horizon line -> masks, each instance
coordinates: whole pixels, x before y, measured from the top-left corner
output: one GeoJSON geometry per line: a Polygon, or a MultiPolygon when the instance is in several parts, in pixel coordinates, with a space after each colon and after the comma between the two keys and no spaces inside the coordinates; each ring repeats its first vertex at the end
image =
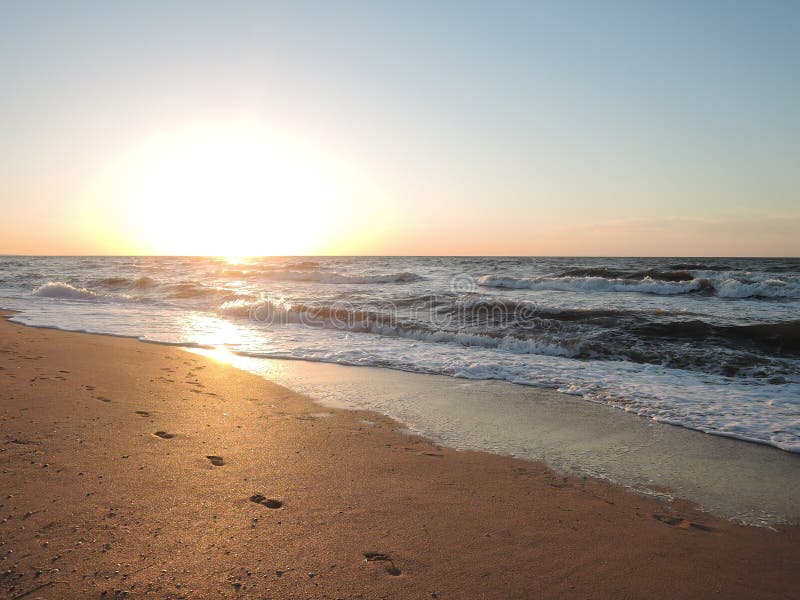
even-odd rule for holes
{"type": "Polygon", "coordinates": [[[626,258],[651,258],[656,259],[689,258],[752,259],[778,259],[793,260],[800,259],[800,255],[791,256],[779,255],[721,255],[699,254],[661,255],[644,255],[580,254],[542,254],[538,255],[516,254],[422,254],[418,255],[406,254],[289,254],[240,255],[188,254],[30,254],[0,253],[0,258],[10,257],[21,258],[302,258],[306,257],[313,258],[607,258],[611,259],[626,258]]]}

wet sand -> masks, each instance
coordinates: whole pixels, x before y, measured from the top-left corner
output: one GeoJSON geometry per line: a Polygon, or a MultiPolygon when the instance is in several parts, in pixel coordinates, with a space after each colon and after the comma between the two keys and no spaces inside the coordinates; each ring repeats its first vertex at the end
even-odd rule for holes
{"type": "Polygon", "coordinates": [[[396,431],[401,425],[374,413],[324,408],[279,385],[180,349],[109,337],[30,328],[1,321],[0,336],[0,597],[17,598],[492,598],[669,598],[724,597],[791,598],[800,587],[800,534],[795,526],[772,531],[716,519],[682,502],[664,503],[594,479],[564,478],[538,463],[477,452],[451,450],[396,431]]]}
{"type": "MultiPolygon", "coordinates": [[[[774,447],[704,433],[666,424],[577,396],[546,389],[500,381],[473,380],[381,368],[301,361],[246,357],[230,354],[224,360],[246,371],[260,375],[307,396],[325,406],[373,410],[414,427],[414,431],[445,446],[466,450],[484,451],[542,462],[561,475],[586,475],[624,485],[646,495],[663,496],[667,489],[671,497],[696,502],[703,510],[741,523],[770,527],[781,524],[800,524],[800,456],[774,447]]],[[[203,355],[210,351],[199,349],[191,350],[203,355]]]]}

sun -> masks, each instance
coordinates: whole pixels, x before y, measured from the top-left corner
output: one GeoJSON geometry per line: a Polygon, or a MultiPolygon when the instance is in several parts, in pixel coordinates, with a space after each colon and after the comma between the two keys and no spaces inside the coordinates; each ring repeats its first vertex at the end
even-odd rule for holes
{"type": "Polygon", "coordinates": [[[280,128],[257,117],[243,117],[239,120],[208,119],[192,125],[170,126],[162,130],[144,132],[134,139],[121,141],[117,149],[101,160],[79,193],[75,203],[75,217],[69,225],[77,236],[101,254],[236,256],[240,257],[331,254],[358,254],[391,238],[396,228],[406,223],[399,188],[384,180],[380,159],[365,159],[363,150],[347,141],[346,135],[291,127],[280,128]]]}
{"type": "Polygon", "coordinates": [[[259,126],[227,126],[207,127],[155,139],[138,153],[127,193],[135,229],[140,245],[157,254],[244,256],[279,254],[310,254],[323,245],[326,225],[335,214],[339,199],[335,185],[324,164],[301,144],[259,126]]]}

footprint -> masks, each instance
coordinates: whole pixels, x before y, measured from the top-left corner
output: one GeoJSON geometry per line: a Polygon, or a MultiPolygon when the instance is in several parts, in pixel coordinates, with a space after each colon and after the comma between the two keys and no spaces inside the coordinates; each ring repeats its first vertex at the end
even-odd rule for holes
{"type": "Polygon", "coordinates": [[[392,576],[399,576],[403,573],[395,564],[392,558],[388,554],[380,552],[362,552],[366,562],[385,562],[390,563],[385,566],[386,573],[392,576]]]}
{"type": "Polygon", "coordinates": [[[700,523],[693,522],[681,517],[674,517],[666,515],[653,514],[653,518],[665,524],[683,529],[688,529],[692,528],[707,532],[713,531],[712,528],[700,523]]]}
{"type": "Polygon", "coordinates": [[[111,402],[111,399],[103,396],[97,396],[96,399],[107,403],[111,402]]]}
{"type": "Polygon", "coordinates": [[[213,466],[222,466],[225,464],[223,458],[224,457],[213,455],[209,455],[205,457],[210,461],[213,466]]]}
{"type": "Polygon", "coordinates": [[[279,500],[272,498],[268,498],[260,494],[255,494],[249,498],[251,501],[256,503],[261,504],[271,509],[277,509],[283,507],[283,502],[279,500]]]}
{"type": "Polygon", "coordinates": [[[568,488],[573,486],[569,483],[567,482],[553,482],[549,483],[550,486],[556,488],[568,488]]]}
{"type": "Polygon", "coordinates": [[[175,434],[173,434],[166,432],[162,431],[158,431],[153,434],[154,435],[163,439],[171,439],[175,437],[175,434]]]}
{"type": "Polygon", "coordinates": [[[151,414],[147,411],[142,410],[138,410],[134,413],[147,418],[151,414]]]}
{"type": "Polygon", "coordinates": [[[384,553],[378,552],[363,552],[363,556],[365,557],[365,561],[369,562],[382,561],[392,561],[389,555],[384,553]]]}

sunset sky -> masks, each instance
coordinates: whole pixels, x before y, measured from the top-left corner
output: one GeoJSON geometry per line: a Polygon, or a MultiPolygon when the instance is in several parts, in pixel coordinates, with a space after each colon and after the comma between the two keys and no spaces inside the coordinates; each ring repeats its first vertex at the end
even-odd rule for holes
{"type": "Polygon", "coordinates": [[[422,3],[64,2],[0,3],[0,254],[417,254],[626,255],[800,255],[800,2],[618,2],[422,3]]]}

